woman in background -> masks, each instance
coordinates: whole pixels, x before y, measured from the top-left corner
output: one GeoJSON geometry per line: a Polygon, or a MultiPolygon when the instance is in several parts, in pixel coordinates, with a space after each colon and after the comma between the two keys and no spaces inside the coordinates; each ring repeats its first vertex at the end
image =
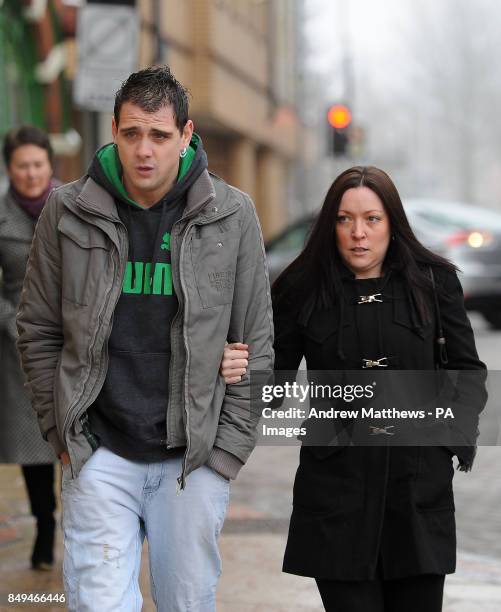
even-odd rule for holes
{"type": "Polygon", "coordinates": [[[43,440],[26,391],[15,344],[16,336],[15,318],[33,234],[38,217],[52,189],[60,183],[53,178],[53,153],[47,134],[36,127],[24,126],[12,130],[4,137],[3,154],[9,180],[8,192],[0,199],[0,355],[1,359],[0,378],[0,463],[20,464],[28,492],[32,514],[36,519],[36,535],[31,558],[32,569],[49,570],[53,567],[55,526],[54,463],[56,459],[49,444],[43,440]]]}
{"type": "MultiPolygon", "coordinates": [[[[408,222],[398,193],[388,174],[374,167],[354,167],[342,173],[330,187],[316,224],[302,253],[279,277],[272,288],[275,331],[275,369],[296,371],[305,356],[308,371],[363,371],[368,374],[380,370],[433,371],[437,365],[447,369],[477,371],[473,386],[462,391],[469,394],[463,403],[476,432],[478,414],[485,402],[485,367],[477,355],[473,334],[464,306],[462,290],[453,264],[426,249],[416,238],[408,222]]],[[[315,578],[327,612],[441,612],[445,574],[455,572],[456,540],[452,483],[454,454],[458,457],[460,469],[469,471],[476,451],[473,445],[443,446],[353,446],[348,442],[343,446],[302,446],[293,495],[293,508],[283,568],[286,572],[315,578]]],[[[245,369],[245,346],[227,345],[220,370],[227,383],[238,382],[245,369]]]]}

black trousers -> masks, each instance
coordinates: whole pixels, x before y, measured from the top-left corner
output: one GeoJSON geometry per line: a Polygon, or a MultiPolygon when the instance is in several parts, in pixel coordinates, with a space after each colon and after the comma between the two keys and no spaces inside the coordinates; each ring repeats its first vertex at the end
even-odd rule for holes
{"type": "Polygon", "coordinates": [[[371,581],[334,581],[317,579],[317,584],[326,612],[441,612],[445,575],[421,575],[395,580],[383,580],[379,576],[371,581]]]}
{"type": "Polygon", "coordinates": [[[21,465],[29,498],[32,515],[37,519],[37,532],[32,555],[32,563],[36,564],[40,562],[53,563],[53,556],[55,525],[54,513],[56,506],[56,501],[54,491],[54,464],[21,465]]]}

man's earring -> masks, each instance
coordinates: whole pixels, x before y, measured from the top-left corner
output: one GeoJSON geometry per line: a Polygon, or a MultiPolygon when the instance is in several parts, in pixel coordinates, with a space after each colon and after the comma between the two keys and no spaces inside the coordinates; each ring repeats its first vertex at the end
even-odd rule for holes
{"type": "Polygon", "coordinates": [[[180,153],[180,157],[182,158],[186,157],[187,153],[187,147],[184,147],[182,151],[180,153]]]}

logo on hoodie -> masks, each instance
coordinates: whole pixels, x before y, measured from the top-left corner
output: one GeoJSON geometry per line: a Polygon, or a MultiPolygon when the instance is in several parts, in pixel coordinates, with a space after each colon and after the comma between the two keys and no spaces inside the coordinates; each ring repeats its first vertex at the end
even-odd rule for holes
{"type": "MultiPolygon", "coordinates": [[[[173,295],[171,264],[162,262],[148,263],[127,261],[123,285],[123,294],[150,295],[158,295],[169,296],[173,295]]],[[[161,250],[170,250],[170,233],[165,233],[162,238],[161,250]]]]}
{"type": "Polygon", "coordinates": [[[164,250],[170,250],[170,235],[169,233],[165,233],[162,238],[163,244],[162,242],[161,249],[164,250]]]}

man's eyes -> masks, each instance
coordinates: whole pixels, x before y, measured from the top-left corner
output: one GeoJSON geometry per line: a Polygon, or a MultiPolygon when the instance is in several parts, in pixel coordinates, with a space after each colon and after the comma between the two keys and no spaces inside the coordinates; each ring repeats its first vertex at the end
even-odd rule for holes
{"type": "MultiPolygon", "coordinates": [[[[166,140],[170,138],[170,134],[160,133],[151,133],[151,138],[158,141],[162,141],[166,140]]],[[[138,137],[140,133],[133,131],[129,131],[131,132],[125,132],[124,134],[125,138],[130,140],[138,137]]]]}

